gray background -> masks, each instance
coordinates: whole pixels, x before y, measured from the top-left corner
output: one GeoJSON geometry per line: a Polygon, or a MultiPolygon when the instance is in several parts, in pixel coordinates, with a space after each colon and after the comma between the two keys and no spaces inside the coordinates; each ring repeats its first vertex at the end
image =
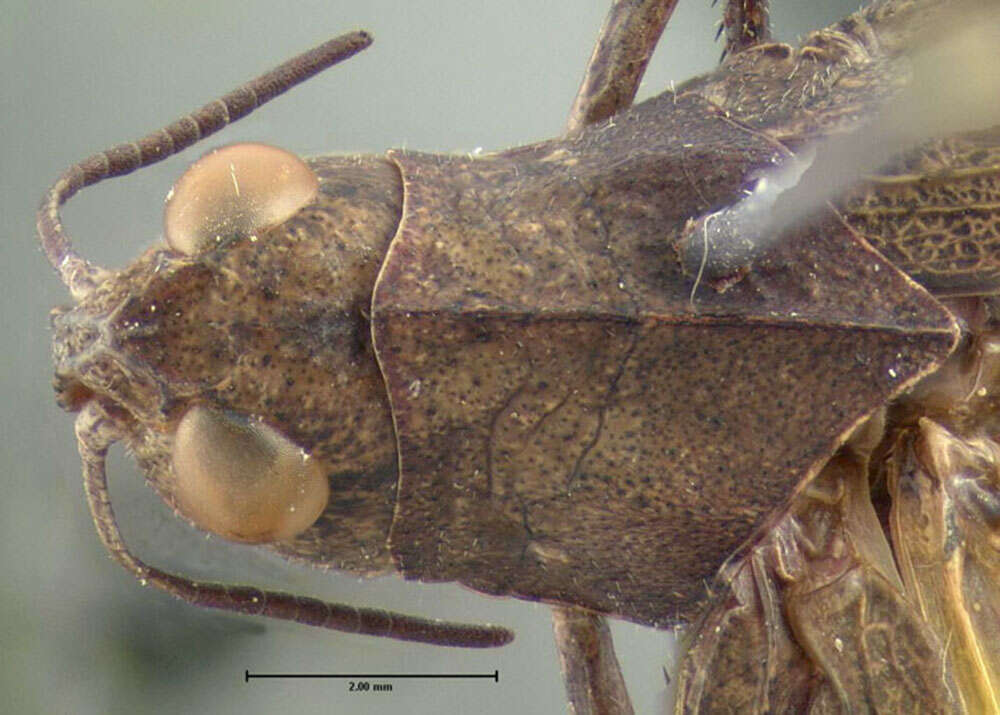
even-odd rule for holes
{"type": "MultiPolygon", "coordinates": [[[[433,151],[493,150],[558,134],[607,6],[604,1],[550,0],[543,2],[398,2],[367,0],[280,3],[259,1],[90,2],[2,0],[2,132],[0,136],[3,320],[0,552],[0,690],[11,713],[215,712],[562,712],[564,699],[545,606],[483,597],[457,587],[415,585],[393,578],[371,582],[288,568],[274,558],[210,541],[177,523],[146,491],[134,466],[120,453],[111,461],[112,488],[128,542],[149,561],[204,578],[232,578],[337,599],[453,619],[504,623],[518,630],[517,642],[497,651],[459,651],[362,638],[194,609],[138,585],[102,553],[83,502],[70,417],[55,408],[51,391],[47,310],[68,297],[34,245],[33,211],[45,187],[68,163],[116,142],[140,136],[327,37],[362,26],[375,33],[375,46],[176,159],[84,192],[65,210],[66,225],[85,255],[111,266],[121,265],[158,237],[163,196],[187,164],[213,145],[260,139],[306,155],[326,151],[378,152],[397,146],[433,151]],[[501,672],[501,681],[395,681],[393,694],[349,694],[341,681],[242,682],[244,671],[501,672]]],[[[721,48],[711,40],[720,11],[705,0],[682,0],[643,86],[643,97],[714,65],[721,48]]],[[[614,633],[638,713],[664,708],[663,666],[671,664],[670,635],[619,622],[614,633]]],[[[782,40],[830,22],[855,7],[853,0],[775,1],[775,27],[782,40]]]]}

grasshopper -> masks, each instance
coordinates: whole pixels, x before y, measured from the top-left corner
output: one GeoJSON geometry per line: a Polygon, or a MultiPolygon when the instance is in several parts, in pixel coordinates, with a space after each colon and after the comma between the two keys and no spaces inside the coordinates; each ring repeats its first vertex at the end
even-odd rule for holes
{"type": "MultiPolygon", "coordinates": [[[[674,335],[661,345],[655,335],[622,326],[643,324],[646,314],[635,309],[636,301],[664,300],[668,314],[687,302],[689,316],[738,315],[753,320],[786,312],[789,317],[827,318],[834,305],[844,306],[848,286],[836,283],[814,288],[827,302],[835,294],[835,303],[761,304],[762,313],[743,313],[725,300],[744,306],[761,294],[760,276],[752,268],[758,257],[741,256],[708,262],[709,245],[733,227],[738,236],[748,235],[743,217],[719,219],[724,206],[744,205],[737,188],[753,198],[758,188],[741,189],[741,182],[760,170],[760,184],[769,177],[765,170],[792,160],[787,146],[753,125],[772,130],[787,144],[845,131],[843,126],[874,110],[882,93],[890,94],[894,31],[906,39],[911,26],[905,23],[909,5],[888,3],[838,27],[847,37],[846,46],[836,46],[842,36],[822,34],[795,57],[782,47],[760,44],[764,31],[752,17],[728,38],[734,61],[717,75],[692,83],[688,92],[675,92],[630,114],[614,115],[631,101],[629,91],[612,98],[610,111],[592,113],[606,95],[599,82],[584,87],[566,139],[477,162],[428,158],[402,152],[389,156],[403,176],[404,223],[387,256],[376,255],[375,262],[381,264],[370,315],[361,315],[373,325],[373,348],[386,379],[404,476],[409,470],[446,477],[418,488],[403,481],[393,523],[393,558],[414,576],[433,579],[455,578],[489,592],[542,598],[663,626],[692,616],[704,599],[701,582],[749,534],[762,526],[764,516],[784,501],[792,488],[813,481],[833,451],[872,409],[898,394],[937,367],[954,347],[956,328],[950,316],[920,292],[909,292],[872,253],[860,253],[849,239],[822,257],[826,265],[848,276],[852,265],[870,260],[889,282],[871,284],[888,296],[890,310],[920,317],[918,321],[893,327],[903,342],[888,342],[865,360],[874,372],[861,374],[861,381],[837,385],[856,397],[827,414],[815,413],[809,429],[819,434],[789,439],[794,421],[770,437],[765,428],[753,434],[744,427],[721,434],[751,438],[751,442],[716,446],[713,454],[678,455],[678,451],[699,444],[696,425],[684,426],[684,413],[674,413],[669,420],[678,430],[665,444],[655,468],[687,474],[680,464],[698,463],[694,472],[707,476],[752,453],[756,442],[780,436],[794,445],[779,469],[766,457],[739,464],[738,473],[766,472],[760,488],[732,496],[718,507],[706,505],[701,517],[680,505],[647,525],[644,532],[626,533],[622,555],[608,548],[610,532],[598,533],[598,542],[578,541],[579,529],[596,525],[601,513],[574,515],[567,525],[572,530],[560,537],[556,523],[548,524],[538,509],[570,508],[576,489],[593,499],[601,499],[578,466],[593,452],[624,450],[619,457],[603,457],[606,471],[627,453],[641,454],[648,440],[635,441],[652,425],[654,434],[667,428],[664,415],[639,409],[632,416],[636,427],[604,421],[624,406],[613,401],[637,375],[650,374],[652,364],[643,355],[682,345],[678,358],[693,348],[682,347],[687,339],[674,335]],[[481,422],[473,392],[449,387],[445,374],[484,365],[484,355],[552,342],[553,334],[533,335],[530,320],[522,337],[519,322],[499,331],[474,318],[471,325],[464,321],[449,324],[443,334],[456,342],[435,357],[438,329],[422,326],[420,316],[447,315],[444,305],[462,306],[468,299],[473,316],[502,307],[502,315],[551,313],[559,326],[567,321],[565,315],[597,310],[616,316],[603,329],[616,357],[606,364],[585,357],[596,337],[578,333],[570,320],[563,333],[556,331],[555,343],[572,355],[561,369],[540,378],[531,390],[512,393],[503,399],[505,417],[526,420],[525,427],[571,403],[561,420],[566,423],[535,446],[540,455],[551,454],[560,429],[578,432],[584,446],[560,491],[548,496],[532,493],[536,487],[501,477],[494,459],[511,460],[510,448],[489,443],[484,458],[453,420],[438,421],[447,406],[469,403],[468,425],[481,422]],[[545,197],[545,211],[569,209],[576,216],[591,217],[598,234],[626,219],[606,213],[617,209],[617,197],[610,202],[601,192],[626,192],[636,183],[665,181],[645,168],[640,150],[655,157],[660,150],[673,170],[670,181],[687,184],[697,195],[686,203],[664,205],[662,218],[684,215],[690,220],[656,248],[638,228],[636,249],[648,250],[655,267],[648,271],[608,244],[604,249],[614,260],[591,262],[576,244],[549,256],[524,237],[532,232],[559,233],[559,218],[549,227],[537,224],[543,209],[531,206],[531,197],[545,197]],[[820,61],[847,78],[812,75],[798,89],[799,104],[783,105],[763,90],[755,94],[752,82],[734,85],[737,70],[755,49],[764,61],[761,82],[776,79],[766,68],[790,60],[788,81],[803,60],[820,61]],[[442,203],[435,191],[456,182],[471,199],[492,207],[488,215],[499,221],[499,229],[449,224],[448,202],[442,203]],[[611,389],[598,389],[579,406],[547,390],[573,373],[584,374],[605,374],[611,389]],[[653,563],[664,564],[664,554],[641,545],[655,534],[671,533],[693,537],[691,552],[669,555],[676,565],[658,577],[653,563]],[[443,262],[433,252],[442,250],[442,241],[424,243],[426,236],[449,234],[466,236],[468,255],[456,254],[443,262]],[[516,278],[539,273],[545,276],[533,285],[542,302],[535,308],[515,297],[509,284],[516,278]],[[498,514],[483,512],[461,492],[508,493],[498,514]],[[887,66],[857,68],[860,60],[875,47],[863,33],[870,26],[883,44],[887,66]],[[814,97],[821,107],[825,91],[833,98],[846,91],[836,109],[847,116],[829,116],[808,109],[814,97]],[[486,477],[482,487],[456,489],[448,473],[486,477]],[[512,276],[481,273],[475,262],[485,259],[485,265],[512,264],[512,276]],[[643,122],[657,112],[667,117],[666,129],[646,135],[643,122]],[[509,227],[517,232],[513,244],[500,248],[486,240],[509,227]],[[644,293],[652,285],[683,286],[683,290],[658,299],[644,293]],[[557,255],[577,265],[571,279],[553,272],[557,255]],[[627,159],[633,150],[638,158],[619,176],[614,173],[617,155],[627,159]],[[772,102],[756,112],[740,103],[741,92],[749,104],[760,96],[772,102]],[[687,258],[697,254],[698,240],[703,240],[702,260],[695,271],[687,258]],[[519,514],[528,540],[509,530],[519,514]],[[520,543],[520,555],[507,564],[504,550],[520,543]],[[438,532],[438,542],[428,542],[421,519],[438,532]],[[633,576],[611,574],[612,565],[625,563],[633,576]],[[480,569],[491,559],[498,559],[495,574],[485,575],[480,569]],[[598,184],[590,177],[591,165],[608,174],[598,184]],[[595,293],[572,295],[566,289],[583,285],[595,293]],[[441,460],[445,444],[451,444],[454,463],[441,460]],[[461,515],[451,526],[440,519],[452,512],[461,515]],[[696,164],[695,181],[686,176],[688,161],[696,164]],[[545,186],[570,186],[547,196],[545,186]],[[521,197],[521,203],[496,203],[509,196],[521,197]],[[721,98],[721,107],[706,103],[705,97],[721,98]],[[705,277],[700,307],[694,301],[705,277]],[[618,447],[603,445],[602,438],[617,441],[618,447]],[[484,345],[465,354],[463,345],[484,345]],[[634,359],[646,368],[625,368],[634,359]],[[677,143],[689,131],[694,141],[677,143]],[[532,258],[521,260],[523,251],[534,252],[532,258]],[[460,514],[471,507],[471,521],[460,514]],[[607,292],[612,285],[625,296],[607,292]],[[864,93],[850,93],[859,83],[864,93]],[[639,547],[630,546],[630,539],[639,539],[639,547]],[[699,533],[715,520],[717,526],[699,533]],[[888,373],[890,381],[874,377],[888,373]],[[630,123],[640,130],[629,134],[630,123]],[[538,407],[555,400],[553,407],[538,407]],[[645,566],[640,558],[653,559],[645,566]]],[[[58,388],[64,406],[81,412],[78,428],[92,508],[102,537],[114,555],[137,576],[188,600],[248,612],[259,612],[334,627],[387,633],[396,637],[462,645],[495,645],[506,641],[505,631],[491,628],[459,627],[400,618],[390,624],[383,614],[352,609],[336,609],[326,604],[250,590],[226,589],[194,583],[147,566],[129,554],[117,534],[103,484],[103,456],[112,440],[128,440],[163,497],[187,517],[212,531],[238,540],[272,542],[283,553],[357,570],[378,570],[378,560],[386,557],[377,547],[383,515],[361,524],[372,531],[337,537],[328,514],[334,503],[322,489],[313,515],[313,497],[290,502],[288,509],[309,515],[304,525],[253,518],[251,529],[244,513],[218,518],[187,491],[189,466],[222,444],[231,444],[231,459],[254,452],[259,441],[267,442],[266,453],[304,454],[294,477],[302,493],[327,487],[327,475],[335,472],[321,444],[329,442],[348,444],[324,425],[311,423],[312,412],[293,419],[294,409],[266,385],[257,397],[242,397],[238,378],[216,373],[228,358],[212,352],[212,344],[225,347],[226,339],[219,336],[193,337],[196,348],[180,355],[167,355],[172,345],[163,341],[166,334],[196,335],[197,329],[183,321],[205,317],[196,304],[185,303],[187,289],[213,285],[212,275],[238,274],[235,255],[253,268],[270,260],[256,253],[257,228],[225,235],[213,227],[207,246],[203,237],[173,231],[168,205],[168,241],[173,252],[189,256],[173,264],[163,251],[155,251],[115,278],[76,255],[59,225],[58,206],[80,187],[153,161],[194,137],[189,120],[170,128],[174,146],[167,146],[163,134],[93,158],[67,172],[53,188],[39,214],[40,233],[48,255],[83,308],[56,314],[58,388]],[[144,282],[149,270],[166,278],[154,277],[145,296],[123,286],[134,280],[144,282]],[[170,373],[177,358],[192,359],[188,372],[170,373]],[[204,271],[197,256],[224,257],[204,271]],[[130,344],[127,356],[118,357],[119,340],[130,344]],[[298,438],[292,441],[277,428],[292,428],[298,438]],[[248,421],[233,410],[238,407],[255,415],[248,421]],[[355,556],[344,556],[344,546],[337,539],[354,548],[355,556]],[[361,568],[357,551],[373,565],[361,568]],[[170,279],[185,287],[181,293],[170,287],[170,279]],[[234,397],[224,397],[220,389],[235,390],[234,397]],[[317,514],[325,515],[318,526],[311,525],[317,514]]],[[[344,470],[362,474],[372,484],[353,487],[352,508],[378,515],[386,485],[395,488],[395,472],[386,472],[380,451],[391,437],[377,416],[378,407],[355,412],[348,421],[362,426],[344,470]]],[[[350,186],[363,188],[356,203],[364,213],[377,214],[381,207],[398,205],[386,164],[362,160],[352,163],[313,164],[328,197],[346,191],[331,172],[338,168],[356,179],[350,186]]],[[[629,40],[645,32],[649,35],[637,49],[614,35],[623,26],[609,21],[604,37],[609,48],[627,47],[626,57],[609,60],[615,77],[648,53],[660,31],[645,19],[623,35],[629,40]]],[[[650,500],[665,505],[671,500],[654,488],[632,492],[632,479],[624,478],[629,489],[617,489],[624,509],[614,530],[641,518],[650,500]]],[[[356,49],[366,40],[357,34],[302,57],[287,68],[296,77],[356,49]]],[[[803,255],[792,252],[762,261],[766,276],[799,276],[816,254],[803,255]]],[[[362,391],[347,403],[371,404],[372,377],[366,373],[355,373],[355,359],[343,364],[347,389],[362,391]]],[[[337,318],[339,307],[331,315],[303,316],[307,320],[318,320],[330,336],[355,334],[348,324],[355,316],[337,318]]],[[[288,272],[288,268],[264,269],[263,293],[293,292],[286,283],[267,283],[288,272]]],[[[857,310],[839,319],[842,325],[877,325],[886,319],[878,313],[862,316],[857,310]]],[[[715,428],[738,419],[739,409],[722,407],[717,394],[707,400],[719,404],[722,411],[708,421],[715,428]]],[[[480,378],[487,383],[509,384],[517,370],[500,362],[496,376],[486,371],[480,378]]],[[[225,122],[219,104],[202,112],[199,133],[225,122]]],[[[841,224],[825,222],[800,236],[850,235],[841,224]]],[[[222,102],[230,117],[245,111],[247,92],[238,92],[222,102]]],[[[780,335],[765,334],[773,353],[788,356],[802,348],[783,343],[780,335]]],[[[550,471],[542,455],[533,457],[528,449],[520,472],[550,471]]],[[[613,705],[599,703],[602,678],[588,677],[599,709],[608,710],[613,705]]],[[[765,410],[756,414],[772,427],[788,415],[765,410]]],[[[651,3],[643,8],[665,20],[672,5],[651,3]]],[[[254,87],[255,102],[275,81],[274,74],[254,87]]],[[[570,230],[572,241],[595,232],[595,228],[570,230]]],[[[310,363],[326,339],[302,353],[310,363]]],[[[565,659],[569,679],[580,665],[571,657],[565,659]]],[[[604,61],[599,50],[591,67],[599,74],[604,61]]],[[[697,373],[707,376],[709,363],[693,363],[697,373]]],[[[263,354],[258,371],[270,366],[271,354],[263,354]]],[[[307,382],[315,379],[306,368],[296,379],[307,382]]],[[[511,428],[494,424],[487,430],[495,435],[511,428]]],[[[226,324],[222,316],[210,320],[208,328],[226,324]]],[[[233,324],[253,334],[253,322],[233,324]]],[[[285,388],[291,393],[296,382],[285,376],[285,388]]],[[[220,475],[225,471],[215,462],[208,471],[220,475]]],[[[646,213],[652,204],[638,203],[635,208],[646,213]]],[[[971,270],[970,281],[988,280],[971,270]]],[[[212,489],[231,490],[235,487],[226,482],[212,489]]],[[[572,696],[574,703],[583,703],[589,695],[572,696]]],[[[178,187],[176,201],[183,202],[186,193],[178,187]]],[[[542,365],[542,357],[529,358],[530,365],[542,365]]],[[[278,342],[272,350],[285,351],[286,343],[278,342]]],[[[695,403],[706,398],[692,393],[689,399],[695,403]]],[[[309,235],[309,224],[294,228],[309,235]]],[[[277,87],[289,84],[279,73],[277,87]]],[[[365,352],[367,337],[355,349],[365,352]]],[[[729,336],[729,346],[739,342],[739,337],[729,336]]],[[[856,301],[846,301],[852,309],[860,308],[856,301]]],[[[563,651],[571,652],[574,636],[563,651]]],[[[821,402],[831,399],[816,391],[821,402]]],[[[731,7],[727,17],[740,14],[731,7]]],[[[620,240],[631,234],[615,233],[620,240]]],[[[723,483],[713,482],[713,492],[723,483]]],[[[669,182],[660,191],[671,191],[669,182]]]]}

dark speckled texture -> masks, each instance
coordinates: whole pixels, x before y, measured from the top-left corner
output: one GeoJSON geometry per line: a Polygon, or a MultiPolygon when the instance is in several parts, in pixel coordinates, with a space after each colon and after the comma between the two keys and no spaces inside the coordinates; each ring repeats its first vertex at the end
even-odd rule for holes
{"type": "Polygon", "coordinates": [[[683,273],[670,244],[688,220],[735,197],[746,174],[785,156],[772,140],[731,121],[696,96],[666,94],[571,139],[475,160],[393,152],[405,180],[404,219],[376,285],[373,312],[376,350],[389,390],[401,455],[400,501],[390,543],[401,570],[410,578],[455,580],[489,592],[575,603],[649,624],[666,625],[692,616],[717,568],[822,465],[860,420],[938,364],[954,347],[958,328],[946,311],[923,290],[889,265],[832,214],[798,227],[757,261],[742,280],[722,294],[706,286],[691,300],[692,277],[683,273]]]}
{"type": "Polygon", "coordinates": [[[390,569],[385,543],[394,506],[396,481],[394,437],[384,388],[371,347],[367,318],[371,288],[400,215],[402,194],[398,171],[383,159],[344,157],[314,160],[312,165],[322,181],[317,199],[279,227],[190,258],[154,247],[79,305],[55,318],[57,382],[62,392],[71,396],[87,390],[126,409],[135,421],[130,445],[159,492],[175,507],[168,459],[174,426],[191,404],[205,404],[261,419],[311,454],[331,480],[331,500],[319,521],[290,544],[276,545],[278,550],[314,563],[367,574],[390,569]]]}
{"type": "MultiPolygon", "coordinates": [[[[66,225],[87,257],[109,266],[124,265],[158,238],[164,194],[189,163],[213,146],[236,141],[266,141],[305,155],[337,150],[378,153],[396,145],[442,152],[501,148],[553,136],[562,126],[608,3],[538,2],[427,5],[381,0],[307,0],[292,7],[258,0],[212,3],[33,3],[15,0],[5,6],[7,71],[0,80],[9,99],[3,136],[3,202],[6,352],[4,366],[5,499],[0,509],[5,595],[0,625],[11,656],[0,678],[10,709],[22,712],[182,712],[411,713],[415,711],[560,712],[566,700],[551,644],[548,609],[522,601],[482,597],[460,587],[422,586],[393,578],[359,582],[356,577],[287,566],[259,551],[206,539],[174,518],[145,487],[135,462],[120,452],[111,465],[112,493],[128,543],[147,559],[204,578],[252,582],[337,599],[467,620],[491,620],[518,628],[518,640],[500,651],[470,653],[338,635],[192,607],[142,588],[102,550],[83,502],[71,418],[53,403],[47,310],[68,299],[34,241],[34,209],[43,190],[69,162],[118,141],[141,135],[331,35],[361,26],[374,32],[377,44],[359,58],[307,84],[209,142],[157,166],[84,192],[67,206],[66,225]],[[342,667],[362,672],[395,672],[408,669],[501,671],[500,684],[404,685],[395,695],[364,698],[337,687],[303,687],[297,682],[249,686],[239,677],[247,666],[290,670],[342,667]]],[[[716,64],[722,46],[711,41],[721,10],[706,2],[680,2],[639,93],[646,97],[716,64]]],[[[637,712],[660,712],[669,633],[612,623],[637,712]]],[[[771,4],[776,36],[790,41],[857,8],[858,0],[774,0],[771,4]]]]}

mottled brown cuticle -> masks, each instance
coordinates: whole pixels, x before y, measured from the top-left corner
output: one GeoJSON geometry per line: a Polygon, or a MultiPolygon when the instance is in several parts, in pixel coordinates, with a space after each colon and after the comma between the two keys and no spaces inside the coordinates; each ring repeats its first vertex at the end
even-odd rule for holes
{"type": "Polygon", "coordinates": [[[334,497],[316,525],[282,550],[316,563],[365,572],[384,570],[388,565],[385,542],[395,501],[395,442],[383,385],[371,348],[367,319],[372,285],[399,219],[402,192],[396,168],[379,158],[333,157],[310,161],[321,182],[318,198],[281,226],[194,257],[180,257],[158,248],[151,249],[83,304],[55,319],[57,328],[78,324],[83,316],[95,325],[88,340],[61,361],[60,372],[97,393],[119,400],[142,425],[131,445],[158,490],[172,505],[170,470],[159,450],[169,449],[169,432],[191,404],[202,404],[265,420],[312,455],[329,477],[334,497]],[[149,387],[138,394],[118,374],[148,376],[149,387]]]}
{"type": "Polygon", "coordinates": [[[562,601],[660,626],[692,617],[705,598],[704,584],[826,460],[859,419],[935,366],[954,347],[956,325],[939,305],[870,250],[834,215],[818,217],[756,263],[741,282],[722,295],[707,288],[692,301],[690,282],[670,255],[669,240],[689,218],[734,199],[749,165],[767,166],[785,156],[783,148],[765,135],[731,121],[698,96],[667,94],[568,139],[476,159],[392,152],[405,180],[405,215],[374,290],[373,319],[376,351],[387,383],[400,446],[401,481],[390,546],[402,572],[424,579],[454,579],[483,591],[562,601]],[[708,167],[691,177],[686,166],[708,167]],[[858,283],[874,287],[859,295],[858,283]]]}
{"type": "MultiPolygon", "coordinates": [[[[54,313],[57,396],[68,410],[88,408],[81,443],[100,534],[125,567],[146,578],[109,527],[102,449],[121,437],[166,502],[194,522],[175,464],[211,449],[177,428],[182,416],[208,412],[280,434],[293,458],[320,468],[324,513],[307,529],[213,527],[230,538],[265,542],[287,558],[367,575],[395,569],[409,579],[458,582],[484,592],[568,605],[660,627],[694,621],[680,685],[685,708],[756,712],[850,709],[856,701],[891,712],[945,711],[954,704],[947,628],[924,621],[898,572],[885,527],[903,475],[933,509],[955,508],[968,543],[904,520],[896,531],[938,543],[983,567],[978,581],[951,589],[994,605],[997,535],[989,530],[1000,509],[993,469],[1000,418],[997,304],[1000,197],[997,129],[958,135],[917,147],[844,196],[758,245],[745,265],[713,282],[677,262],[686,227],[702,226],[707,252],[708,218],[754,194],[757,181],[788,165],[800,148],[855,131],[906,83],[905,44],[922,33],[939,4],[928,0],[887,0],[806,38],[800,49],[767,42],[766,1],[732,0],[726,8],[727,58],[718,70],[628,109],[646,57],[674,3],[646,1],[614,7],[647,9],[596,57],[565,137],[474,158],[393,151],[386,157],[322,157],[308,161],[320,182],[316,199],[279,225],[250,235],[198,234],[188,257],[158,246],[109,278],[79,257],[59,269],[81,302],[54,313]]],[[[159,158],[126,145],[74,167],[48,198],[39,224],[51,262],[75,257],[58,225],[58,205],[81,185],[159,158]]],[[[165,589],[195,602],[254,613],[258,591],[214,589],[168,575],[165,589]]],[[[330,605],[279,596],[270,614],[315,624],[330,616],[330,605]]],[[[392,617],[369,613],[365,632],[384,634],[392,617]]],[[[471,642],[501,645],[510,635],[486,629],[471,642]]],[[[975,625],[995,644],[995,616],[975,625]]],[[[237,109],[255,95],[244,89],[231,97],[237,109]]]]}

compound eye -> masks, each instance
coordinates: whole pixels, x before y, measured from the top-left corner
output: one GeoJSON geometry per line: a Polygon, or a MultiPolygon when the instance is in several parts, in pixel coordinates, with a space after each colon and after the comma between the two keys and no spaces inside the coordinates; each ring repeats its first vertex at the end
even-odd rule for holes
{"type": "Polygon", "coordinates": [[[176,430],[172,455],[174,478],[174,492],[179,510],[203,529],[235,541],[261,543],[291,539],[312,525],[324,510],[329,497],[329,484],[321,468],[303,450],[269,426],[233,413],[195,406],[184,415],[176,430]]]}
{"type": "Polygon", "coordinates": [[[281,223],[311,201],[318,191],[318,179],[311,169],[298,157],[282,149],[262,144],[247,143],[228,146],[211,152],[192,164],[174,185],[167,197],[164,212],[164,230],[166,241],[171,248],[184,255],[195,255],[232,240],[253,236],[265,229],[281,223]]]}

